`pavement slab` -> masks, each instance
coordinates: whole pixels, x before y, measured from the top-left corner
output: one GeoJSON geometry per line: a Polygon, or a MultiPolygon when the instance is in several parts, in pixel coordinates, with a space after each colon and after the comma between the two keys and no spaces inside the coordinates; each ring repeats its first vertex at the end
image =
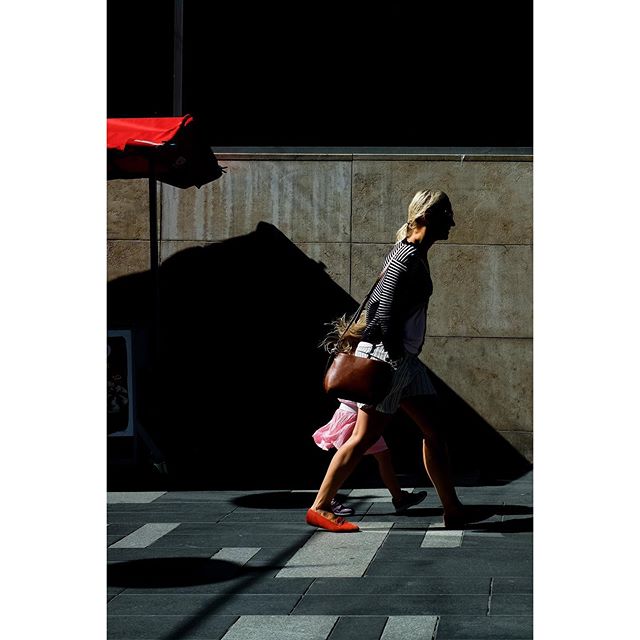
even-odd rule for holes
{"type": "Polygon", "coordinates": [[[362,526],[358,534],[334,534],[307,526],[303,518],[315,492],[303,490],[113,492],[109,494],[107,508],[107,635],[108,639],[201,640],[289,640],[407,640],[523,640],[533,637],[533,535],[532,474],[513,483],[501,485],[460,487],[459,496],[475,510],[474,522],[459,530],[442,529],[442,508],[432,487],[426,500],[401,515],[395,513],[386,489],[357,488],[341,492],[342,501],[358,509],[350,520],[362,526]]]}

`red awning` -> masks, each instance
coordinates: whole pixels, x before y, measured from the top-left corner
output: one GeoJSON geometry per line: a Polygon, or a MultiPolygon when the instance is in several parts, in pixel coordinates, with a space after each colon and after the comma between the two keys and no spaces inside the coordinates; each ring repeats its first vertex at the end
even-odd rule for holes
{"type": "Polygon", "coordinates": [[[113,179],[154,177],[163,182],[182,188],[194,186],[199,187],[220,177],[223,171],[194,118],[190,114],[180,117],[142,118],[119,118],[107,119],[107,179],[113,179]]]}
{"type": "Polygon", "coordinates": [[[186,125],[193,120],[192,116],[188,115],[183,117],[141,118],[120,118],[107,120],[107,149],[123,151],[127,148],[135,147],[156,146],[172,140],[181,127],[186,125]]]}

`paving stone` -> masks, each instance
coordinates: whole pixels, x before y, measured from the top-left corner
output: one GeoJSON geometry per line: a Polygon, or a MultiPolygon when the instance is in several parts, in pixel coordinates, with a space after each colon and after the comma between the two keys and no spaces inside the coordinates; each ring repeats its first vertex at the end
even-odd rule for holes
{"type": "Polygon", "coordinates": [[[533,578],[531,577],[498,577],[494,578],[492,586],[492,594],[515,593],[533,593],[533,578]]]}
{"type": "Polygon", "coordinates": [[[337,534],[319,530],[299,549],[278,574],[278,577],[355,577],[363,575],[369,564],[387,535],[390,525],[385,523],[367,523],[361,531],[354,533],[337,535],[337,534]]]}
{"type": "Polygon", "coordinates": [[[308,589],[308,595],[330,594],[334,595],[345,594],[360,594],[367,595],[390,594],[398,595],[411,594],[475,594],[489,596],[491,582],[489,577],[471,577],[465,578],[445,576],[440,576],[432,578],[420,577],[370,577],[366,576],[362,578],[316,578],[308,589]]]}
{"type": "Polygon", "coordinates": [[[212,556],[212,559],[225,560],[242,565],[248,561],[260,551],[260,548],[240,547],[225,547],[212,556]]]}
{"type": "Polygon", "coordinates": [[[306,536],[301,534],[295,535],[246,532],[243,533],[222,533],[182,535],[178,533],[161,538],[153,545],[157,548],[182,548],[187,547],[194,548],[215,546],[221,548],[235,546],[240,546],[264,548],[268,547],[287,548],[300,546],[314,534],[310,529],[306,536]]]}
{"type": "Polygon", "coordinates": [[[107,492],[107,504],[141,504],[150,503],[156,500],[165,494],[165,491],[160,491],[156,492],[107,492]]]}
{"type": "Polygon", "coordinates": [[[141,615],[134,615],[130,616],[108,616],[107,621],[107,640],[157,640],[161,638],[174,638],[182,640],[220,640],[232,624],[237,620],[239,616],[219,615],[200,617],[196,616],[188,617],[184,616],[158,615],[151,616],[141,615]]]}
{"type": "Polygon", "coordinates": [[[261,548],[259,552],[248,561],[247,564],[256,564],[269,562],[274,563],[284,563],[296,553],[298,547],[292,547],[280,548],[274,547],[272,548],[261,548]]]}
{"type": "Polygon", "coordinates": [[[405,616],[390,616],[380,640],[405,640],[409,638],[412,640],[434,640],[438,618],[437,616],[424,616],[409,615],[405,616]]]}
{"type": "Polygon", "coordinates": [[[110,535],[119,535],[124,536],[129,534],[138,529],[146,523],[145,521],[141,521],[136,523],[117,523],[109,524],[107,528],[107,533],[110,535]]]}
{"type": "Polygon", "coordinates": [[[447,575],[454,576],[463,573],[470,576],[497,576],[524,577],[532,575],[532,560],[516,562],[512,559],[472,560],[461,558],[442,558],[430,560],[426,558],[421,561],[417,559],[413,561],[381,561],[377,558],[368,566],[365,576],[440,576],[447,575]]]}
{"type": "MultiPolygon", "coordinates": [[[[399,548],[394,548],[383,546],[376,555],[373,563],[385,563],[394,562],[407,563],[411,562],[423,569],[437,566],[445,562],[450,566],[456,565],[459,571],[469,565],[469,570],[473,571],[473,565],[485,563],[495,563],[500,566],[506,563],[532,563],[532,555],[531,550],[523,547],[510,548],[506,547],[499,551],[488,549],[475,549],[470,551],[464,547],[454,548],[399,548]]],[[[399,575],[394,573],[390,575],[399,575]]]]}
{"type": "Polygon", "coordinates": [[[532,594],[496,594],[494,593],[491,598],[489,613],[490,616],[512,615],[533,615],[533,598],[532,594]]]}
{"type": "Polygon", "coordinates": [[[226,513],[209,513],[189,514],[171,511],[165,511],[161,510],[142,514],[133,512],[124,512],[118,511],[108,512],[107,517],[109,524],[127,524],[139,522],[157,522],[164,521],[179,522],[183,524],[190,522],[209,523],[215,524],[225,517],[226,513]]]}
{"type": "MultiPolygon", "coordinates": [[[[207,584],[199,584],[179,586],[170,586],[159,588],[130,588],[126,589],[126,594],[157,594],[161,593],[194,594],[221,593],[267,594],[296,594],[301,595],[308,590],[313,580],[309,578],[300,578],[276,579],[272,577],[266,577],[260,573],[244,573],[237,577],[218,582],[214,582],[207,584]]],[[[117,589],[114,594],[121,593],[124,589],[117,589]]]]}
{"type": "Polygon", "coordinates": [[[220,549],[216,547],[193,549],[186,548],[182,549],[164,550],[160,554],[159,550],[152,547],[147,548],[129,549],[117,549],[109,548],[107,551],[107,558],[108,562],[119,562],[148,559],[179,558],[193,558],[210,559],[220,549]]]}
{"type": "Polygon", "coordinates": [[[117,596],[108,606],[108,613],[112,615],[177,615],[190,616],[276,614],[286,615],[290,614],[300,597],[296,594],[237,594],[233,593],[199,594],[130,594],[126,593],[117,596]]]}
{"type": "Polygon", "coordinates": [[[369,615],[374,605],[376,612],[383,613],[387,615],[411,615],[418,611],[424,615],[442,615],[446,614],[469,615],[486,615],[488,604],[488,595],[434,594],[405,594],[401,595],[391,594],[377,594],[373,605],[370,595],[348,594],[333,595],[329,594],[315,595],[305,594],[295,608],[294,615],[302,614],[327,615],[332,613],[342,615],[369,615]]]}
{"type": "MultiPolygon", "coordinates": [[[[107,540],[119,542],[146,525],[157,523],[181,524],[146,548],[108,548],[108,638],[168,638],[220,640],[239,617],[274,616],[281,619],[327,616],[335,620],[327,640],[351,640],[355,629],[359,640],[390,640],[392,619],[439,616],[436,640],[509,640],[532,637],[532,485],[530,477],[509,485],[459,487],[464,501],[490,514],[487,518],[462,529],[462,546],[451,548],[421,547],[430,530],[453,536],[460,534],[436,528],[442,521],[442,507],[431,487],[427,501],[400,516],[396,515],[384,489],[363,489],[364,496],[344,494],[344,503],[356,505],[359,512],[352,520],[360,524],[364,532],[342,536],[310,528],[304,521],[306,506],[316,491],[193,491],[164,493],[149,503],[115,503],[107,506],[107,540]],[[340,554],[353,561],[363,549],[364,535],[367,531],[381,537],[359,577],[284,576],[289,564],[313,539],[324,540],[316,550],[321,558],[307,562],[314,574],[324,562],[344,565],[340,554]],[[124,562],[144,583],[119,581],[112,568],[124,562]]],[[[402,640],[421,637],[405,630],[402,640]]]]}
{"type": "MultiPolygon", "coordinates": [[[[237,522],[240,523],[250,523],[254,522],[261,523],[267,523],[274,522],[281,523],[285,522],[298,523],[305,523],[305,516],[306,510],[256,510],[238,509],[228,515],[224,520],[225,523],[237,522]]],[[[354,518],[349,519],[354,521],[354,518]]]]}
{"type": "Polygon", "coordinates": [[[390,500],[386,501],[373,502],[367,515],[388,514],[402,519],[406,518],[427,517],[442,520],[443,511],[441,505],[429,504],[429,497],[427,501],[413,507],[400,516],[396,514],[394,509],[390,500]]]}
{"type": "Polygon", "coordinates": [[[184,503],[179,502],[163,503],[159,501],[142,504],[118,503],[107,505],[107,513],[126,513],[144,515],[160,513],[171,513],[182,514],[186,516],[200,515],[204,515],[212,513],[221,514],[228,514],[238,508],[234,505],[230,505],[219,502],[214,502],[203,504],[190,502],[184,503]]]}
{"type": "Polygon", "coordinates": [[[493,533],[465,531],[462,543],[462,546],[466,552],[471,552],[480,551],[497,553],[499,554],[506,550],[518,550],[522,551],[526,550],[530,551],[533,543],[532,535],[527,533],[519,534],[505,534],[497,532],[493,533]]]}
{"type": "Polygon", "coordinates": [[[420,545],[421,548],[454,548],[462,546],[463,531],[439,529],[430,527],[425,534],[420,545]]]}
{"type": "Polygon", "coordinates": [[[179,523],[156,522],[158,523],[150,523],[146,524],[122,539],[109,546],[112,548],[142,548],[147,547],[161,539],[170,531],[179,526],[179,523]]]}
{"type": "Polygon", "coordinates": [[[422,517],[417,514],[412,514],[410,510],[401,516],[394,513],[390,508],[385,513],[376,513],[369,511],[362,515],[359,521],[350,515],[349,520],[357,523],[361,522],[365,523],[370,522],[384,522],[393,524],[393,529],[398,531],[399,529],[420,531],[423,535],[430,525],[442,523],[442,516],[422,517]]]}
{"type": "Polygon", "coordinates": [[[462,615],[456,616],[441,615],[437,632],[437,640],[470,640],[474,639],[483,640],[528,640],[533,638],[533,623],[532,616],[499,616],[495,617],[462,615]]]}
{"type": "Polygon", "coordinates": [[[158,501],[163,503],[182,502],[215,502],[232,503],[237,500],[252,495],[258,495],[264,493],[263,491],[206,491],[176,491],[165,493],[158,501]]]}
{"type": "Polygon", "coordinates": [[[419,548],[424,537],[425,530],[399,530],[393,527],[383,543],[384,549],[407,549],[405,548],[415,549],[419,548]]]}
{"type": "MultiPolygon", "coordinates": [[[[230,534],[247,534],[252,528],[243,523],[235,522],[225,519],[217,523],[203,523],[201,522],[183,523],[178,531],[175,532],[176,535],[219,533],[230,534]]],[[[285,522],[276,521],[272,522],[261,522],[259,526],[254,529],[254,532],[273,534],[302,534],[307,536],[314,532],[302,518],[297,521],[285,522]]]]}
{"type": "Polygon", "coordinates": [[[307,640],[326,640],[337,620],[337,616],[333,615],[321,616],[314,616],[246,615],[240,617],[231,627],[224,636],[222,640],[298,640],[303,638],[307,640]]]}
{"type": "MultiPolygon", "coordinates": [[[[391,504],[392,500],[390,493],[387,489],[373,488],[367,489],[352,489],[347,495],[346,500],[350,501],[356,499],[365,502],[379,503],[382,502],[391,504]]],[[[406,491],[413,492],[413,488],[402,488],[406,491]]]]}
{"type": "Polygon", "coordinates": [[[355,636],[359,640],[379,640],[388,619],[386,616],[340,616],[329,637],[328,640],[353,640],[355,636]]]}

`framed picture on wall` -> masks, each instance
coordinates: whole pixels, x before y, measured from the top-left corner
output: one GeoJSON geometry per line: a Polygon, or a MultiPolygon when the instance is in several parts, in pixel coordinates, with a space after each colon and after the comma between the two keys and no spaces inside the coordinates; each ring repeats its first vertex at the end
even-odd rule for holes
{"type": "Polygon", "coordinates": [[[109,436],[134,436],[134,406],[131,331],[127,330],[109,330],[107,338],[107,431],[109,436]]]}

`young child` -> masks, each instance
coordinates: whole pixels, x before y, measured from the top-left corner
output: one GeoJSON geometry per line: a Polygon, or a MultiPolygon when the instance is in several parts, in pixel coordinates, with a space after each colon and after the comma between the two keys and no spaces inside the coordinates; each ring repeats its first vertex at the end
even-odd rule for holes
{"type": "MultiPolygon", "coordinates": [[[[393,505],[397,514],[403,513],[410,507],[423,501],[427,495],[426,491],[411,493],[402,490],[400,486],[392,464],[391,454],[384,440],[382,437],[367,450],[366,455],[373,455],[377,462],[381,479],[391,494],[393,505]]],[[[329,422],[315,431],[312,437],[317,445],[324,450],[334,448],[339,449],[351,436],[355,427],[357,416],[357,403],[341,399],[340,404],[329,422]]],[[[331,507],[334,514],[342,516],[352,515],[355,511],[351,508],[343,505],[334,498],[331,503],[331,507]]]]}

